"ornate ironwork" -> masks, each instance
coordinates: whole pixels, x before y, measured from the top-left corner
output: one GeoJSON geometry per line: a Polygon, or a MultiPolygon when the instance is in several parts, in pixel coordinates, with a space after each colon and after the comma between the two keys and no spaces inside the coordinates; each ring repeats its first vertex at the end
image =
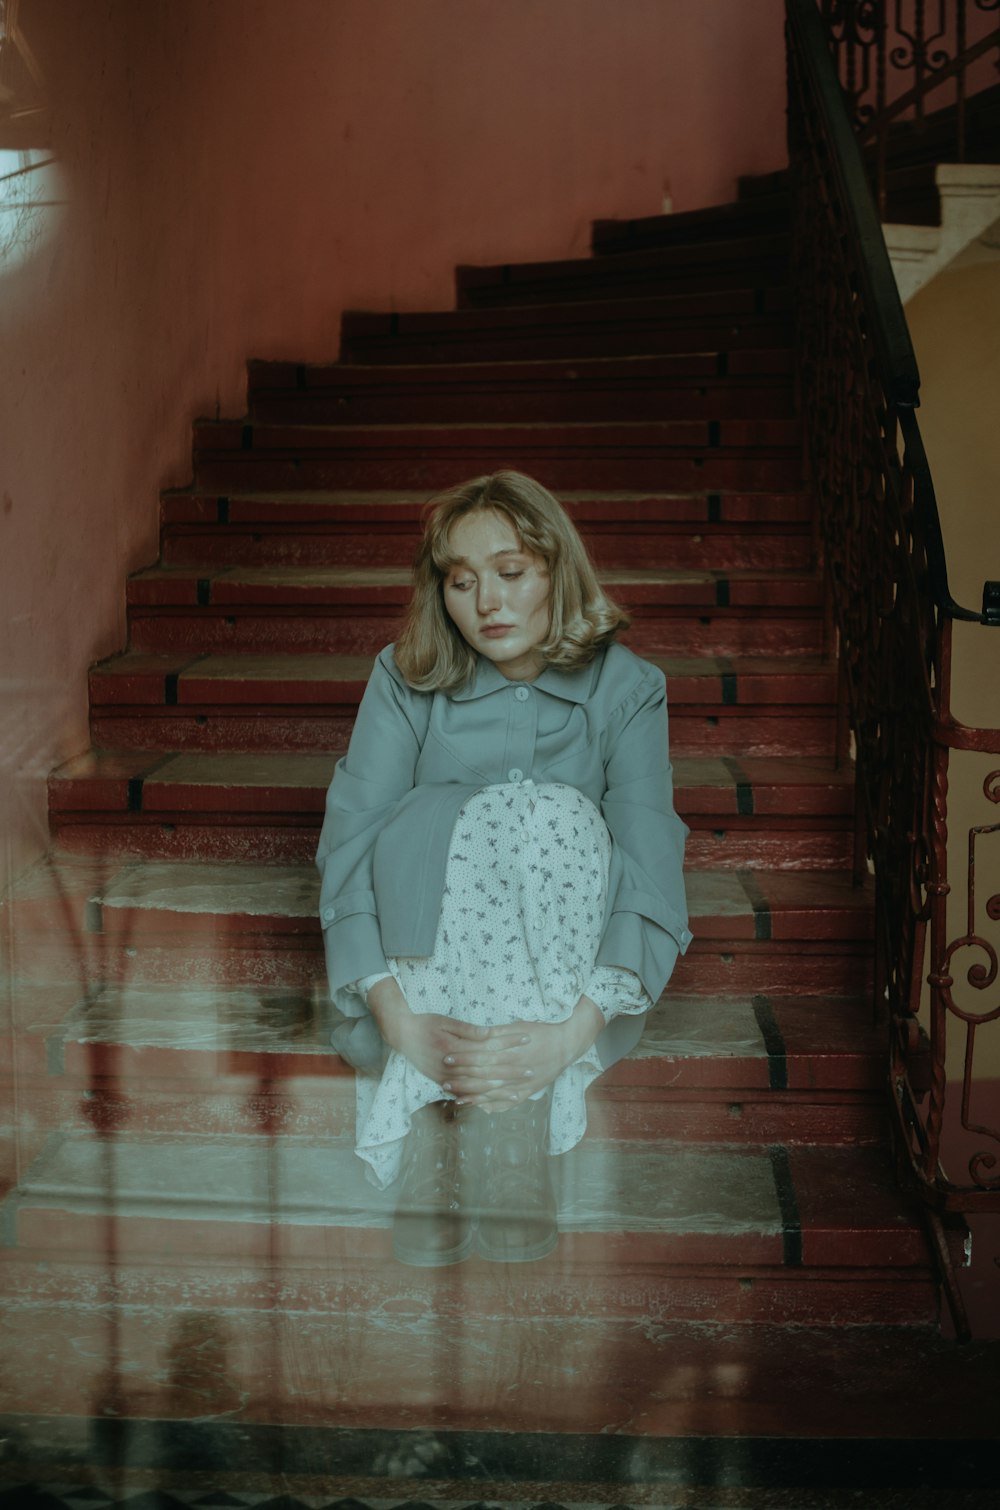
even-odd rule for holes
{"type": "Polygon", "coordinates": [[[819,0],[827,37],[858,139],[868,150],[868,161],[880,210],[886,210],[888,148],[907,130],[916,142],[928,121],[929,104],[941,109],[940,124],[951,133],[947,159],[964,163],[969,151],[968,78],[973,64],[995,52],[1000,70],[1000,26],[989,27],[988,16],[1000,12],[999,0],[861,0],[819,0]]]}
{"type": "MultiPolygon", "coordinates": [[[[972,1120],[976,1033],[1000,1017],[1000,999],[978,1010],[958,997],[951,969],[972,955],[964,977],[973,992],[990,992],[998,980],[998,949],[985,927],[1000,920],[1000,896],[989,897],[980,919],[975,898],[976,848],[1000,823],[978,826],[970,835],[968,919],[963,936],[948,939],[948,790],[950,750],[957,747],[1000,754],[1000,730],[968,728],[953,720],[950,707],[951,634],[954,618],[993,625],[996,584],[986,583],[983,612],[965,609],[951,597],[933,484],[914,410],[919,394],[919,375],[860,150],[832,64],[823,21],[844,27],[862,8],[839,1],[787,0],[789,51],[789,128],[795,213],[799,389],[820,516],[827,584],[854,740],[859,820],[859,884],[871,870],[875,904],[875,989],[877,1010],[888,1028],[891,1096],[901,1164],[924,1198],[959,1328],[964,1326],[960,1296],[948,1263],[943,1217],[949,1211],[1000,1210],[1000,1180],[992,1147],[973,1154],[965,1184],[948,1180],[940,1165],[948,1089],[946,1050],[949,1024],[963,1022],[967,1039],[960,1112],[964,1130],[1000,1143],[1000,1130],[972,1120]],[[929,1032],[921,1023],[925,980],[930,985],[929,1032]]],[[[985,797],[1000,803],[1000,769],[986,781],[985,797]]]]}

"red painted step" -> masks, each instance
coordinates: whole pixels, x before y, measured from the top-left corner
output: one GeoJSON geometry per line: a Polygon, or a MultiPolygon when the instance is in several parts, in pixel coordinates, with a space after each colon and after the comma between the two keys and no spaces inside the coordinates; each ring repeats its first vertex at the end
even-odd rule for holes
{"type": "Polygon", "coordinates": [[[456,272],[457,303],[459,308],[525,303],[685,294],[697,299],[702,294],[749,287],[760,291],[787,287],[790,238],[786,230],[762,234],[679,243],[666,247],[620,253],[613,258],[608,257],[515,264],[460,266],[456,272]]]}
{"type": "MultiPolygon", "coordinates": [[[[335,755],[104,754],[86,753],[55,772],[48,783],[51,832],[67,850],[146,858],[297,862],[312,859],[335,755]]],[[[851,863],[853,836],[853,771],[824,760],[680,760],[675,761],[675,802],[692,831],[687,848],[687,863],[696,868],[716,868],[727,863],[747,868],[836,869],[851,863]]]]}
{"type": "Polygon", "coordinates": [[[579,425],[409,425],[368,427],[246,425],[236,422],[200,421],[195,426],[194,453],[195,482],[199,487],[226,490],[273,488],[391,488],[416,485],[438,489],[508,465],[529,472],[554,489],[609,486],[639,488],[725,489],[737,486],[760,490],[795,488],[801,484],[800,428],[794,420],[712,422],[681,420],[663,423],[579,425]]]}
{"type": "MultiPolygon", "coordinates": [[[[329,1047],[327,1015],[316,993],[274,989],[168,986],[100,986],[84,992],[74,985],[20,987],[13,1061],[24,1096],[30,1098],[38,1152],[57,1127],[98,1127],[142,1133],[189,1131],[339,1136],[354,1126],[353,1073],[329,1047]]],[[[591,1129],[598,1136],[672,1139],[731,1144],[872,1142],[883,1137],[882,1041],[865,1000],[750,996],[728,998],[682,997],[670,990],[650,1018],[640,1047],[593,1088],[588,1100],[591,1129]]]]}
{"type": "Polygon", "coordinates": [[[674,355],[551,361],[374,366],[253,362],[248,365],[248,401],[253,422],[331,424],[564,422],[750,418],[781,418],[791,414],[790,353],[781,349],[733,354],[692,352],[674,355]]]}
{"type": "Polygon", "coordinates": [[[582,302],[423,314],[346,313],[342,320],[341,359],[354,363],[382,363],[475,362],[691,352],[737,352],[742,349],[789,348],[792,336],[791,323],[783,308],[759,310],[756,292],[748,289],[738,301],[733,290],[718,298],[718,313],[694,312],[685,297],[582,302]]]}
{"type": "MultiPolygon", "coordinates": [[[[90,673],[91,722],[96,744],[106,749],[333,750],[346,739],[371,666],[371,658],[333,655],[163,655],[126,653],[99,664],[90,673]]],[[[732,755],[832,755],[835,738],[836,670],[832,663],[815,657],[679,658],[650,656],[667,674],[670,689],[672,750],[676,755],[715,754],[721,749],[732,755]]]]}
{"type": "MultiPolygon", "coordinates": [[[[18,972],[23,979],[60,981],[77,975],[100,982],[256,985],[290,989],[322,981],[321,940],[317,912],[318,878],[313,866],[250,865],[79,860],[64,855],[29,873],[17,892],[18,972]]],[[[845,875],[822,872],[692,870],[687,883],[695,942],[675,970],[675,990],[705,995],[726,991],[789,994],[851,994],[865,990],[870,971],[871,897],[868,888],[855,889],[845,875]]]]}
{"type": "MultiPolygon", "coordinates": [[[[431,492],[291,491],[216,493],[187,488],[164,493],[161,504],[163,563],[201,566],[270,565],[410,566],[419,539],[421,511],[431,492]]],[[[813,545],[809,507],[803,493],[726,492],[662,495],[562,493],[562,497],[599,565],[726,569],[800,569],[812,565],[813,545]]]]}
{"type": "MultiPolygon", "coordinates": [[[[6,1247],[1,1260],[5,1288],[22,1310],[34,1300],[99,1303],[106,1293],[110,1213],[113,1217],[115,1296],[145,1308],[183,1300],[196,1273],[200,1305],[242,1309],[244,1325],[253,1327],[252,1311],[263,1308],[270,1323],[290,1310],[371,1318],[372,1312],[394,1315],[393,1347],[409,1316],[425,1318],[431,1304],[439,1327],[453,1319],[473,1328],[501,1311],[510,1330],[511,1282],[516,1288],[516,1314],[533,1326],[579,1316],[737,1319],[800,1321],[860,1319],[877,1302],[883,1321],[928,1323],[936,1312],[927,1241],[917,1209],[894,1192],[890,1161],[877,1150],[841,1148],[721,1148],[592,1140],[558,1162],[562,1238],[554,1254],[512,1277],[475,1257],[458,1268],[417,1275],[390,1260],[388,1226],[392,1200],[364,1185],[347,1137],[268,1140],[238,1135],[123,1133],[112,1142],[85,1133],[67,1133],[32,1164],[17,1195],[0,1210],[6,1247]],[[822,1192],[822,1210],[815,1210],[812,1192],[822,1192]],[[274,1283],[280,1282],[281,1302],[275,1312],[274,1283]]],[[[352,1363],[352,1397],[366,1399],[392,1371],[365,1354],[352,1363]]],[[[406,1353],[424,1351],[416,1331],[406,1353]]]]}
{"type": "MultiPolygon", "coordinates": [[[[410,573],[388,568],[202,568],[155,567],[130,578],[127,588],[131,648],[138,651],[299,652],[373,654],[397,635],[410,594],[410,573]]],[[[739,655],[743,652],[817,654],[823,646],[822,591],[818,577],[786,573],[604,572],[606,588],[634,617],[626,642],[639,653],[739,655]]]]}
{"type": "Polygon", "coordinates": [[[787,227],[792,202],[787,192],[758,193],[734,202],[691,211],[625,220],[597,219],[592,224],[592,248],[595,255],[617,255],[650,246],[667,247],[717,238],[724,241],[734,236],[780,231],[787,227]]]}

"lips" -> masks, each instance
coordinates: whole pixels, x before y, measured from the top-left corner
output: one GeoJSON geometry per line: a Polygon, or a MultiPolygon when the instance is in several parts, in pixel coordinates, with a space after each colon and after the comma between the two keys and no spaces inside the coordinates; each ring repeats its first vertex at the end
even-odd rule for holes
{"type": "Polygon", "coordinates": [[[497,638],[511,631],[514,626],[508,625],[490,625],[482,628],[480,632],[482,635],[491,638],[497,638]]]}

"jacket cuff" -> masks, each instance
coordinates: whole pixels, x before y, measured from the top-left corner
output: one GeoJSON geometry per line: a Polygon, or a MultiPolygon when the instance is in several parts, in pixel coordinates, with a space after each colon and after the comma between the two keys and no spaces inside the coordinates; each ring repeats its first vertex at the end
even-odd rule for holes
{"type": "Polygon", "coordinates": [[[682,946],[672,933],[634,912],[615,911],[609,921],[600,945],[595,963],[602,966],[619,966],[633,971],[639,978],[654,1005],[669,980],[682,946]]]}
{"type": "Polygon", "coordinates": [[[367,976],[389,974],[377,919],[372,913],[356,913],[335,920],[322,930],[329,991],[340,1010],[349,1016],[364,1016],[367,1009],[362,997],[344,988],[367,976]]]}

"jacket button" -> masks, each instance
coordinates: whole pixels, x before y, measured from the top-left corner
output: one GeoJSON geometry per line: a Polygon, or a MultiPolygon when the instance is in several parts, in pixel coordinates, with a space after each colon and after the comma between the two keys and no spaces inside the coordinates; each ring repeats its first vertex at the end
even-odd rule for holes
{"type": "Polygon", "coordinates": [[[322,920],[328,922],[334,920],[336,913],[335,907],[329,905],[322,908],[322,920]]]}
{"type": "Polygon", "coordinates": [[[508,780],[511,782],[520,782],[523,777],[523,771],[519,768],[510,768],[508,775],[508,780]]]}
{"type": "Polygon", "coordinates": [[[518,686],[515,690],[515,696],[517,700],[526,701],[530,695],[529,689],[523,686],[518,686]]]}

